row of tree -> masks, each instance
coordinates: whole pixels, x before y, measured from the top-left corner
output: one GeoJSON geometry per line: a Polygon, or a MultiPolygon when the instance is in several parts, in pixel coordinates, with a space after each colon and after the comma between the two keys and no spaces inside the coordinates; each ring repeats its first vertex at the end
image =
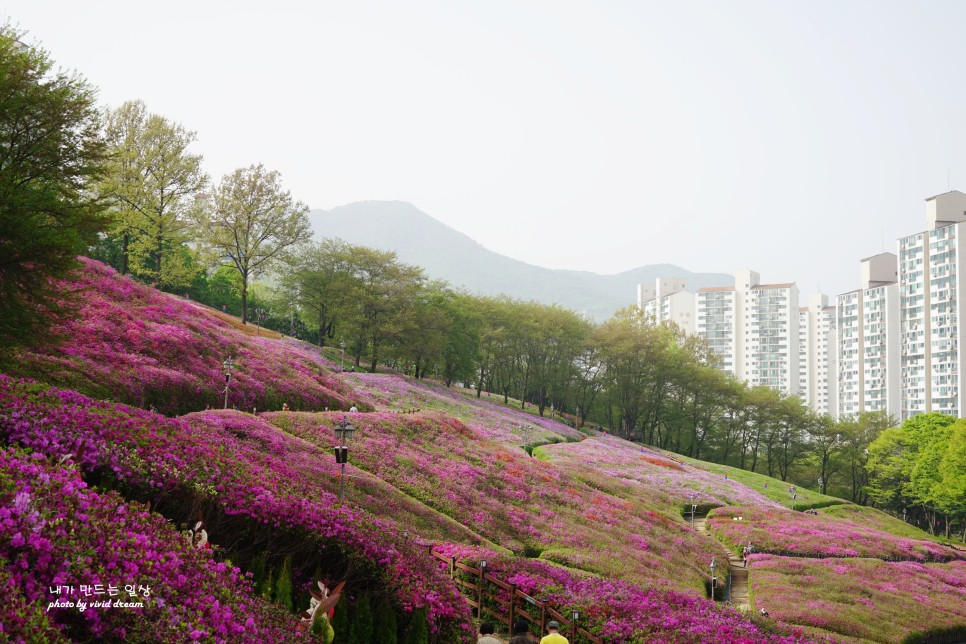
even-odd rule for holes
{"type": "Polygon", "coordinates": [[[897,513],[917,507],[933,528],[943,521],[948,527],[964,520],[960,461],[937,456],[943,449],[962,452],[962,432],[945,421],[916,421],[943,429],[924,431],[872,413],[841,422],[813,414],[799,399],[764,388],[751,388],[720,371],[712,353],[699,338],[685,336],[672,326],[652,323],[633,307],[598,325],[557,306],[471,295],[429,279],[420,268],[399,263],[394,254],[332,240],[311,243],[305,207],[282,188],[279,175],[257,164],[236,170],[212,188],[199,156],[188,151],[196,135],[134,101],[102,114],[94,104],[94,91],[80,76],[56,71],[44,51],[19,44],[18,34],[6,28],[0,40],[0,359],[19,343],[43,339],[44,323],[65,312],[54,278],[65,276],[77,254],[89,253],[138,278],[173,292],[190,292],[215,307],[230,307],[248,321],[251,280],[272,273],[274,282],[257,282],[257,321],[268,310],[268,320],[278,328],[308,333],[319,343],[345,347],[358,367],[364,358],[373,371],[380,361],[413,374],[472,384],[478,392],[535,406],[538,413],[562,413],[577,426],[599,423],[628,438],[693,456],[765,473],[862,503],[870,501],[897,513]]]}

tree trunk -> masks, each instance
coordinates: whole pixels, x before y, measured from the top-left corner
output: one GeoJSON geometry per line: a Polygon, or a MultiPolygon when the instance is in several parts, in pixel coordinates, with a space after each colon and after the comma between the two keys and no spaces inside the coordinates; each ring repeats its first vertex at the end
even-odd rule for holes
{"type": "Polygon", "coordinates": [[[243,325],[247,325],[247,274],[242,273],[243,281],[241,292],[241,321],[243,325]]]}

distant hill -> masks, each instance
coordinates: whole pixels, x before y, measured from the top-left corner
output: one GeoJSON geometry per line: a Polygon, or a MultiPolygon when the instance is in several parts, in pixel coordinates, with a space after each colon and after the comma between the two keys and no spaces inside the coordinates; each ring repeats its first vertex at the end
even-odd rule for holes
{"type": "Polygon", "coordinates": [[[318,209],[310,211],[309,215],[316,238],[338,237],[350,243],[396,252],[401,262],[422,266],[430,276],[484,295],[506,294],[515,298],[559,305],[600,321],[610,317],[615,311],[636,302],[636,286],[640,283],[653,284],[656,277],[685,277],[692,291],[704,287],[733,285],[733,276],[719,273],[694,273],[670,264],[647,265],[614,275],[600,275],[593,272],[542,268],[488,250],[467,236],[434,219],[411,204],[399,201],[364,201],[341,206],[328,211],[318,209]]]}

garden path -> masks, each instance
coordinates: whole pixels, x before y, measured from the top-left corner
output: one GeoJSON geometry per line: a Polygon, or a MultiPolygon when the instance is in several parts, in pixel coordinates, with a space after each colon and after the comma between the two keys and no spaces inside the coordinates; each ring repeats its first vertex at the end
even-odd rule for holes
{"type": "MultiPolygon", "coordinates": [[[[731,554],[729,558],[729,569],[731,576],[731,602],[740,612],[746,612],[750,610],[748,587],[748,570],[744,567],[742,558],[731,554]]],[[[694,515],[694,530],[708,538],[713,538],[706,528],[706,515],[694,515]]]]}

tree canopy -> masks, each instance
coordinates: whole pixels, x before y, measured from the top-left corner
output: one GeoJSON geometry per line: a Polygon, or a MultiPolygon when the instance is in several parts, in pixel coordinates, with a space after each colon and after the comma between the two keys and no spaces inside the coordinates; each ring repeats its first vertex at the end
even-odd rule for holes
{"type": "Polygon", "coordinates": [[[53,63],[45,51],[20,43],[21,34],[7,26],[0,29],[0,322],[0,349],[42,339],[53,314],[60,308],[61,297],[51,280],[63,276],[76,265],[76,257],[94,244],[105,225],[102,203],[86,188],[99,175],[106,150],[99,134],[100,124],[95,92],[85,79],[74,73],[53,70],[53,63]]]}

